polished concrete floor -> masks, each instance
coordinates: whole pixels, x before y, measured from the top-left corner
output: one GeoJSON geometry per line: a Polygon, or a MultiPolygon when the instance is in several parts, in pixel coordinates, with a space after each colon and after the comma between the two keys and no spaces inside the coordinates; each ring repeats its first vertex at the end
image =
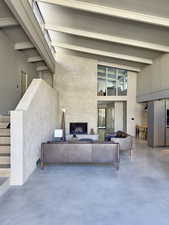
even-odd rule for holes
{"type": "Polygon", "coordinates": [[[5,182],[7,178],[3,177],[0,177],[0,185],[1,185],[5,182]]]}
{"type": "Polygon", "coordinates": [[[13,187],[0,198],[0,225],[94,225],[169,225],[169,149],[153,149],[149,148],[144,144],[137,144],[131,162],[128,158],[128,155],[124,153],[121,156],[121,166],[119,171],[114,170],[111,165],[59,165],[46,167],[44,171],[37,169],[26,184],[22,187],[13,187]]]}

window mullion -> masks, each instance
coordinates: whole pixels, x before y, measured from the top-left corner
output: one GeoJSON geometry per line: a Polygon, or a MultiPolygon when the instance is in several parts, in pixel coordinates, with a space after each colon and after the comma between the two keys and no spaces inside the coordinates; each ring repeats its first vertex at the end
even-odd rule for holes
{"type": "Polygon", "coordinates": [[[106,66],[106,95],[107,97],[107,92],[108,80],[108,68],[106,66]]]}
{"type": "Polygon", "coordinates": [[[118,96],[118,69],[116,69],[116,96],[118,96]]]}

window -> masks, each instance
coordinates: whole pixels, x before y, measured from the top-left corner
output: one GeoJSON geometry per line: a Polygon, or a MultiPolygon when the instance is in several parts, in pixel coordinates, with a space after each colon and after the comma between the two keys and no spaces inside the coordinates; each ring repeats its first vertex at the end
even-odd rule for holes
{"type": "Polygon", "coordinates": [[[110,67],[99,65],[98,66],[97,70],[98,72],[98,77],[97,75],[98,83],[98,88],[97,92],[98,96],[126,96],[127,94],[127,90],[128,80],[127,71],[123,69],[121,69],[110,67]]]}

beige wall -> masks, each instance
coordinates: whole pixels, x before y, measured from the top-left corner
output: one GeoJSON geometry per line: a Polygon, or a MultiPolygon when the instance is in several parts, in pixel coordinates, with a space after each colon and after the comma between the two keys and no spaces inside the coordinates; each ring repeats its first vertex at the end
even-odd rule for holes
{"type": "Polygon", "coordinates": [[[129,134],[135,135],[135,125],[141,123],[141,115],[142,109],[141,105],[136,103],[136,89],[137,73],[133,72],[128,72],[128,83],[129,87],[128,92],[128,96],[107,97],[103,96],[97,96],[97,64],[100,63],[96,60],[80,57],[69,55],[65,55],[59,52],[56,56],[56,72],[54,78],[54,86],[58,93],[59,97],[59,103],[60,115],[61,113],[61,109],[64,108],[66,109],[66,132],[69,133],[69,122],[88,122],[89,132],[92,127],[97,133],[97,101],[101,100],[114,101],[127,101],[127,130],[129,134]],[[134,118],[134,120],[131,119],[134,118]]]}
{"type": "Polygon", "coordinates": [[[142,70],[138,76],[137,91],[137,95],[138,101],[148,101],[157,99],[165,97],[169,97],[169,91],[168,93],[169,85],[169,54],[166,54],[160,57],[155,60],[154,61],[152,65],[146,67],[142,70]]]}
{"type": "Polygon", "coordinates": [[[69,122],[88,122],[88,131],[93,127],[96,133],[97,121],[97,102],[96,100],[97,80],[96,76],[97,62],[94,60],[61,54],[59,54],[56,59],[57,63],[56,64],[56,73],[54,79],[54,86],[59,93],[60,113],[62,108],[66,108],[66,129],[67,135],[69,132],[69,122]]]}
{"type": "Polygon", "coordinates": [[[52,87],[53,87],[53,75],[48,71],[39,71],[38,74],[38,78],[42,79],[46,82],[48,82],[46,83],[52,87]]]}
{"type": "Polygon", "coordinates": [[[11,110],[13,110],[16,106],[21,96],[21,87],[20,82],[21,70],[25,71],[29,76],[29,78],[28,82],[30,83],[33,78],[36,77],[35,65],[26,62],[26,58],[23,54],[22,52],[15,51],[14,48],[14,43],[12,43],[11,39],[10,41],[7,35],[5,35],[3,31],[0,31],[0,113],[6,113],[11,110]]]}
{"type": "Polygon", "coordinates": [[[41,143],[53,140],[53,136],[54,130],[57,126],[58,119],[57,116],[57,106],[58,108],[57,99],[57,95],[55,90],[49,86],[46,82],[41,79],[34,79],[22,99],[19,103],[15,111],[11,111],[11,185],[22,185],[28,178],[32,173],[36,167],[36,162],[40,157],[41,143]]]}

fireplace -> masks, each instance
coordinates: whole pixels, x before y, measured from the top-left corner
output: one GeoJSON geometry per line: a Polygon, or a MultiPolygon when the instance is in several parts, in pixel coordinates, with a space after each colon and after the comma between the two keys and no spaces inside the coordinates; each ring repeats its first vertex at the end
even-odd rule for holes
{"type": "Polygon", "coordinates": [[[86,123],[70,123],[70,134],[87,134],[88,132],[88,124],[86,123]]]}

